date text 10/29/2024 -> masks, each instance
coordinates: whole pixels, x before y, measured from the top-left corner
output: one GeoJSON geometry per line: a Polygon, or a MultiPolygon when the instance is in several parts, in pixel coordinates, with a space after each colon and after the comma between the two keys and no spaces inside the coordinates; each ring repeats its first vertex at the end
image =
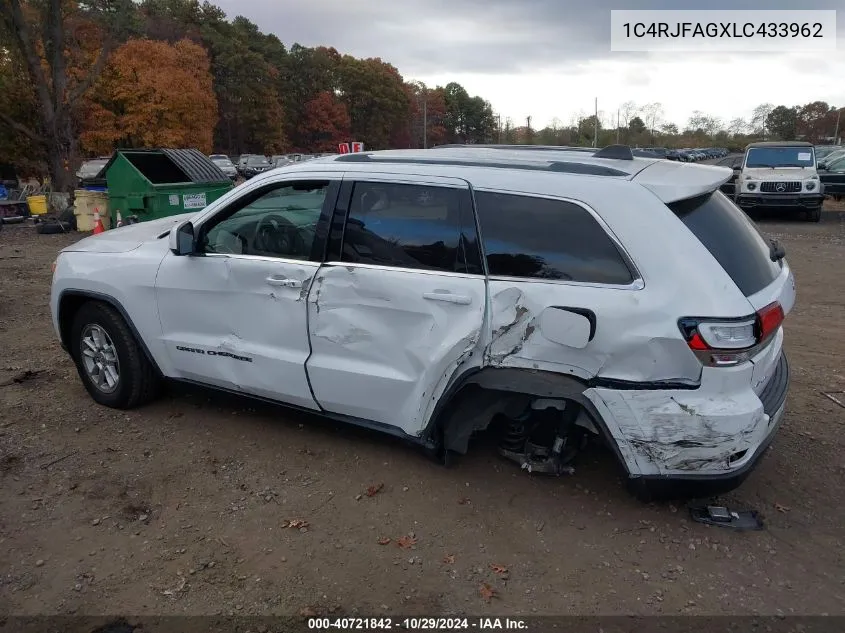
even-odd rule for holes
{"type": "Polygon", "coordinates": [[[516,618],[483,617],[471,618],[413,617],[405,618],[367,617],[337,618],[327,618],[313,617],[308,619],[308,629],[319,631],[342,630],[404,630],[455,631],[478,630],[515,630],[528,631],[528,626],[524,620],[516,618]]]}

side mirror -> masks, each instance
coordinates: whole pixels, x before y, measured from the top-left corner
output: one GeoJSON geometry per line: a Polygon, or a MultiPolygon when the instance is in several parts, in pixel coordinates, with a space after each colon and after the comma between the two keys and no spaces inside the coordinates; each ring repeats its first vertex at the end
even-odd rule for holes
{"type": "Polygon", "coordinates": [[[817,169],[826,170],[827,168],[827,164],[824,162],[822,162],[817,164],[817,169]]]}
{"type": "Polygon", "coordinates": [[[737,161],[732,164],[732,169],[735,170],[740,170],[742,165],[742,163],[741,161],[737,161]]]}
{"type": "Polygon", "coordinates": [[[172,228],[169,235],[169,246],[171,251],[176,255],[183,256],[195,253],[195,237],[193,224],[189,221],[172,228]]]}

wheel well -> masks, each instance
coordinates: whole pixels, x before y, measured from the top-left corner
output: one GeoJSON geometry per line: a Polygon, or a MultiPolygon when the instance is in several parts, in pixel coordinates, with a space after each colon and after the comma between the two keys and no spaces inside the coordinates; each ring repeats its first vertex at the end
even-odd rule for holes
{"type": "Polygon", "coordinates": [[[97,293],[68,291],[62,294],[59,300],[58,311],[58,320],[61,344],[73,357],[73,348],[71,340],[71,331],[75,317],[81,307],[87,303],[101,303],[117,311],[132,333],[147,359],[158,376],[163,376],[156,362],[136,328],[121,304],[111,297],[97,293]]]}
{"type": "Polygon", "coordinates": [[[583,393],[589,388],[585,382],[570,376],[543,371],[512,368],[495,368],[489,367],[464,375],[447,392],[435,411],[430,424],[430,431],[441,439],[444,450],[466,454],[470,437],[474,432],[485,430],[497,414],[512,416],[518,415],[536,399],[556,399],[574,402],[581,406],[604,442],[611,448],[620,464],[627,470],[620,451],[596,407],[583,393]]]}

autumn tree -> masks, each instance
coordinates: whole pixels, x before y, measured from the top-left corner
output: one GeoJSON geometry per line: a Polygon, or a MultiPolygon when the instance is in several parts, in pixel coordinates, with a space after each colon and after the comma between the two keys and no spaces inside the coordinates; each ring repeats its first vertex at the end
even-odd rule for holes
{"type": "Polygon", "coordinates": [[[816,101],[807,104],[797,109],[797,132],[805,140],[815,143],[828,136],[833,136],[836,119],[836,109],[823,101],[816,101]]]}
{"type": "Polygon", "coordinates": [[[217,103],[213,90],[209,59],[204,48],[188,40],[182,40],[172,45],[165,42],[134,38],[116,50],[89,101],[87,126],[81,137],[82,143],[92,152],[105,153],[116,147],[192,147],[208,153],[212,148],[213,132],[217,119],[217,103]]]}
{"type": "Polygon", "coordinates": [[[350,113],[353,140],[362,141],[366,147],[374,149],[384,149],[390,146],[391,137],[399,127],[406,122],[409,109],[408,96],[405,90],[403,79],[396,68],[378,58],[358,59],[346,54],[341,60],[337,70],[338,94],[350,113]]]}
{"type": "Polygon", "coordinates": [[[35,97],[37,119],[34,126],[13,118],[8,111],[0,110],[0,120],[44,151],[53,188],[58,191],[69,191],[75,184],[74,174],[80,161],[77,137],[77,122],[83,97],[98,78],[112,51],[132,28],[137,13],[133,0],[87,0],[83,3],[69,0],[0,0],[0,37],[22,61],[35,97]],[[89,23],[99,24],[100,40],[97,44],[98,51],[93,60],[76,73],[71,72],[73,56],[87,45],[79,34],[85,32],[80,26],[89,23]]]}
{"type": "Polygon", "coordinates": [[[339,143],[350,141],[351,129],[350,118],[345,106],[330,91],[321,91],[305,105],[305,114],[300,126],[299,137],[302,143],[298,151],[315,153],[336,152],[339,143]]]}
{"type": "Polygon", "coordinates": [[[751,131],[755,134],[762,136],[766,134],[768,117],[774,108],[773,104],[767,103],[756,106],[753,111],[750,122],[751,131]]]}
{"type": "Polygon", "coordinates": [[[444,125],[447,131],[447,141],[455,143],[484,143],[490,141],[496,128],[492,107],[490,103],[478,96],[471,97],[463,86],[455,82],[451,82],[444,87],[444,98],[446,109],[444,120],[444,125]]]}
{"type": "Polygon", "coordinates": [[[766,117],[765,128],[774,136],[779,140],[794,140],[797,134],[797,127],[798,121],[797,108],[780,105],[772,109],[766,117]]]}

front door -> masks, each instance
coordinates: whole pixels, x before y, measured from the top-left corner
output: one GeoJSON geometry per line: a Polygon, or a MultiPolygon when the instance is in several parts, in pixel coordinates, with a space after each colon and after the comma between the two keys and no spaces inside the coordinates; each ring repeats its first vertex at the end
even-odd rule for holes
{"type": "Polygon", "coordinates": [[[459,179],[401,176],[401,180],[381,174],[363,177],[352,184],[345,181],[339,201],[340,221],[346,220],[341,243],[329,243],[329,260],[319,272],[309,296],[309,325],[312,353],[306,367],[315,398],[325,410],[399,428],[407,434],[418,435],[426,423],[427,406],[437,399],[454,373],[477,347],[485,317],[486,285],[480,261],[468,183],[459,179]]]}
{"type": "Polygon", "coordinates": [[[333,209],[338,183],[317,179],[278,182],[253,188],[196,227],[198,253],[190,256],[167,255],[157,276],[156,293],[164,343],[178,377],[315,409],[319,408],[312,397],[304,370],[309,351],[306,298],[310,284],[320,264],[322,250],[317,230],[323,210],[333,209]]]}

